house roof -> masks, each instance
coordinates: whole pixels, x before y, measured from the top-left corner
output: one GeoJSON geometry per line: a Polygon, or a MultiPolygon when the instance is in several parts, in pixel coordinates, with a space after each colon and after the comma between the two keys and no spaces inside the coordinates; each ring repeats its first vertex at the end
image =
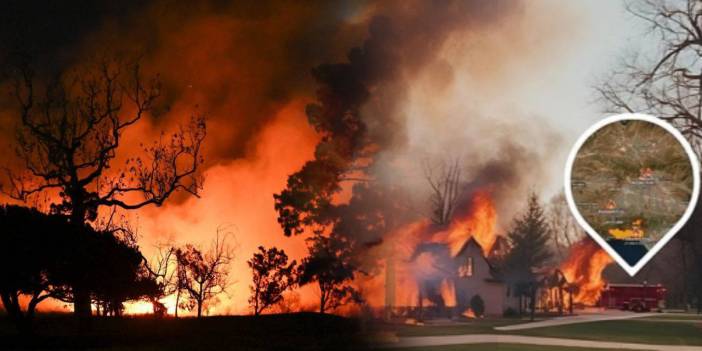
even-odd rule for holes
{"type": "MultiPolygon", "coordinates": [[[[483,248],[482,247],[472,235],[463,245],[456,255],[455,254],[456,257],[460,255],[466,250],[468,246],[473,245],[477,247],[480,251],[481,253],[483,252],[483,248]]],[[[485,256],[481,254],[482,257],[485,258],[485,256]]]]}
{"type": "Polygon", "coordinates": [[[474,246],[479,249],[480,256],[481,256],[488,266],[491,277],[486,279],[486,281],[497,282],[501,281],[497,275],[497,270],[490,261],[483,253],[483,249],[479,242],[472,236],[466,241],[458,252],[453,258],[459,257],[469,246],[474,246]]]}

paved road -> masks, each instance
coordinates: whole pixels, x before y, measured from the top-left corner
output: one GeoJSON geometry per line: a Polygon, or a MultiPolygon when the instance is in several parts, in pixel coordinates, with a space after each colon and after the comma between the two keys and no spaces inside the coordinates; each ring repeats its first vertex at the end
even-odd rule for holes
{"type": "Polygon", "coordinates": [[[616,320],[636,318],[640,318],[659,315],[659,313],[637,313],[613,310],[607,310],[607,311],[595,313],[585,313],[574,316],[570,316],[558,317],[546,320],[528,323],[497,327],[493,328],[496,330],[503,331],[509,331],[529,329],[544,327],[548,327],[571,324],[592,322],[612,320],[616,320]]]}
{"type": "Polygon", "coordinates": [[[400,338],[399,342],[391,344],[381,345],[384,348],[426,347],[430,346],[451,345],[493,343],[503,343],[557,346],[594,348],[625,349],[632,350],[685,351],[702,351],[702,347],[698,346],[666,345],[660,345],[629,343],[598,341],[552,338],[510,335],[484,334],[473,334],[471,335],[432,336],[400,338]]]}

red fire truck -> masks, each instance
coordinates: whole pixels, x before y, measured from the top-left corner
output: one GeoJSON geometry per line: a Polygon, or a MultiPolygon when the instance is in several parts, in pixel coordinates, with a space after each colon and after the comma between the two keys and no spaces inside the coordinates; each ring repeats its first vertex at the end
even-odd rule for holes
{"type": "Polygon", "coordinates": [[[600,296],[599,306],[607,308],[614,308],[624,310],[630,310],[636,312],[641,312],[655,310],[661,310],[665,305],[666,288],[659,284],[655,285],[641,284],[616,284],[612,283],[606,285],[600,296]]]}

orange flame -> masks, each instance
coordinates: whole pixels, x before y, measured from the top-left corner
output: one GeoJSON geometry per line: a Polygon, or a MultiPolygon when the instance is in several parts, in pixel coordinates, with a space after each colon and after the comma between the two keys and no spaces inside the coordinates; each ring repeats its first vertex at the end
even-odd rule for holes
{"type": "Polygon", "coordinates": [[[587,238],[572,246],[567,260],[561,265],[561,269],[568,282],[575,284],[578,288],[573,297],[574,302],[580,303],[591,306],[596,304],[606,283],[602,277],[602,272],[613,260],[609,255],[594,242],[587,238]]]}
{"type": "MultiPolygon", "coordinates": [[[[473,236],[483,248],[487,256],[497,238],[495,232],[497,217],[493,202],[487,191],[478,191],[473,195],[470,208],[464,213],[456,213],[456,217],[446,230],[436,232],[430,221],[424,219],[407,224],[391,233],[381,249],[387,257],[392,256],[394,261],[393,306],[417,306],[419,297],[417,279],[437,275],[437,269],[436,258],[430,253],[423,253],[411,258],[419,244],[427,242],[437,242],[447,244],[451,255],[455,256],[465,243],[473,236]]],[[[449,280],[442,280],[440,287],[440,294],[446,306],[456,306],[457,303],[454,284],[449,280]]],[[[375,280],[373,291],[385,290],[387,282],[383,282],[384,276],[375,280]]],[[[387,291],[373,295],[375,304],[382,304],[380,297],[384,297],[387,291]]],[[[432,304],[426,300],[423,305],[427,306],[432,304]]]]}
{"type": "Polygon", "coordinates": [[[445,305],[451,307],[456,306],[456,299],[455,288],[453,282],[449,280],[444,280],[441,284],[441,295],[443,299],[445,305]]]}
{"type": "Polygon", "coordinates": [[[467,308],[462,314],[463,316],[467,318],[472,319],[476,318],[476,316],[474,312],[471,308],[467,308]]]}
{"type": "Polygon", "coordinates": [[[478,191],[472,197],[470,211],[463,215],[457,214],[458,217],[453,220],[447,230],[435,234],[435,240],[447,243],[453,256],[457,254],[470,237],[473,236],[483,249],[485,255],[487,256],[496,240],[496,235],[495,231],[497,220],[497,214],[492,200],[487,191],[478,191]]]}

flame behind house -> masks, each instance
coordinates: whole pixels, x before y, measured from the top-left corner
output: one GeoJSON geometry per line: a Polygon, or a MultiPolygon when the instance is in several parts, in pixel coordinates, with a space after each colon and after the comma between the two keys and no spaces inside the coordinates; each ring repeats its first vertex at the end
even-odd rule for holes
{"type": "Polygon", "coordinates": [[[606,282],[602,277],[602,272],[613,260],[607,253],[588,237],[572,246],[568,257],[561,265],[561,270],[568,281],[576,286],[577,290],[573,298],[574,302],[592,306],[596,304],[604,287],[606,282]]]}
{"type": "Polygon", "coordinates": [[[495,230],[497,222],[497,214],[492,199],[487,191],[479,190],[472,196],[470,209],[464,215],[454,219],[447,230],[433,234],[433,241],[446,243],[449,247],[451,252],[451,256],[455,256],[471,236],[475,238],[484,250],[484,254],[488,256],[497,238],[495,230]]]}
{"type": "Polygon", "coordinates": [[[408,224],[391,234],[385,244],[392,253],[387,260],[386,267],[392,267],[392,281],[385,284],[385,293],[394,295],[388,300],[386,296],[386,305],[412,307],[418,306],[420,302],[424,306],[443,306],[452,307],[457,305],[456,289],[453,278],[457,270],[453,259],[472,237],[480,245],[483,254],[487,256],[498,239],[496,234],[497,220],[497,213],[489,192],[484,190],[476,190],[470,197],[467,208],[457,211],[448,227],[440,228],[426,220],[421,220],[408,224]]]}

